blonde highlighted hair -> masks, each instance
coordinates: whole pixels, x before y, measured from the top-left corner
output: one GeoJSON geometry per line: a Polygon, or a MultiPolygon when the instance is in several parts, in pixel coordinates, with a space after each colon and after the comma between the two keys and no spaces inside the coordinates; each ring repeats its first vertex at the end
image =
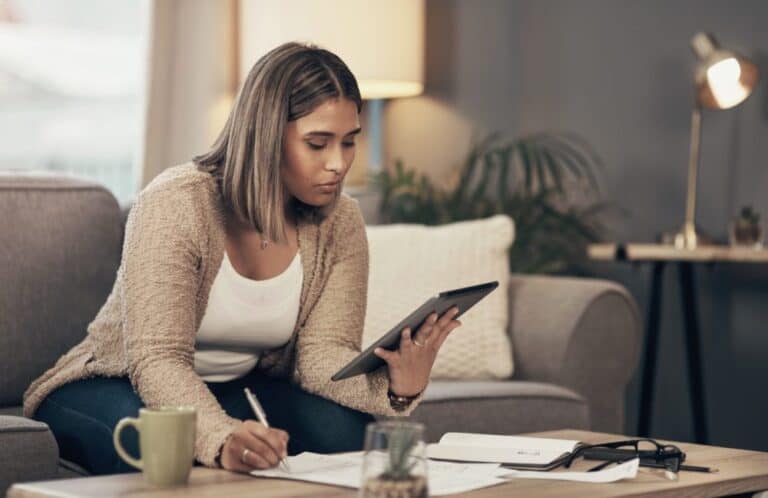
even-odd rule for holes
{"type": "Polygon", "coordinates": [[[226,209],[238,219],[251,225],[268,239],[274,241],[285,241],[286,213],[296,217],[296,221],[305,220],[318,223],[336,206],[339,194],[329,205],[321,207],[309,206],[296,199],[286,199],[280,173],[283,157],[283,141],[286,123],[310,114],[317,106],[330,99],[347,98],[355,102],[359,113],[362,109],[362,101],[356,79],[344,62],[335,54],[312,45],[291,42],[276,47],[258,60],[250,71],[236,98],[223,129],[209,151],[192,159],[200,169],[213,175],[217,181],[226,209]]]}

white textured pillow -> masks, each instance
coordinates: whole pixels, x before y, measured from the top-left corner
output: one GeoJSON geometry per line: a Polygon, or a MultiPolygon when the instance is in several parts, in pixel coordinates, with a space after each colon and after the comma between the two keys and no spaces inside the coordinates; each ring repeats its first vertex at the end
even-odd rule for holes
{"type": "Polygon", "coordinates": [[[500,379],[510,377],[513,370],[511,345],[507,334],[508,316],[507,291],[509,277],[508,250],[514,238],[514,223],[507,215],[497,215],[486,219],[460,222],[433,227],[403,224],[367,226],[370,258],[369,287],[363,341],[364,348],[394,326],[424,301],[442,291],[495,280],[499,281],[500,286],[461,317],[462,326],[453,331],[440,350],[432,372],[432,378],[471,379],[500,379]]]}

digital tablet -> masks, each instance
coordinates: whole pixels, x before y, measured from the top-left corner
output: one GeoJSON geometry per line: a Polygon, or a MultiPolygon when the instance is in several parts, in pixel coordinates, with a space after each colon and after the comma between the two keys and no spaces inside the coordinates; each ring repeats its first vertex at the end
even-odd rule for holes
{"type": "Polygon", "coordinates": [[[378,347],[390,350],[398,350],[402,329],[409,328],[415,333],[432,312],[436,312],[440,316],[454,306],[457,306],[459,310],[454,319],[459,317],[498,286],[498,280],[468,287],[445,291],[429,299],[423,304],[367,348],[330,378],[335,381],[370,372],[385,364],[384,360],[375,355],[373,351],[378,347]]]}

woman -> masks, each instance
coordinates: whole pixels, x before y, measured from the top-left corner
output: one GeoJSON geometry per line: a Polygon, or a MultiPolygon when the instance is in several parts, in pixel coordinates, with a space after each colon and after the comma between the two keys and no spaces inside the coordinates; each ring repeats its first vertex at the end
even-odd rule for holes
{"type": "MultiPolygon", "coordinates": [[[[198,410],[196,459],[203,464],[242,472],[274,466],[288,452],[312,451],[327,452],[359,449],[370,414],[403,415],[412,411],[427,383],[437,351],[451,330],[458,326],[453,309],[439,318],[433,315],[414,337],[404,329],[399,350],[376,352],[388,365],[368,375],[335,382],[329,377],[359,353],[366,301],[368,255],[364,222],[356,202],[341,193],[341,184],[353,161],[362,102],[354,76],[335,54],[313,47],[290,42],[271,51],[255,64],[237,97],[225,127],[210,151],[190,163],[165,170],[139,194],[127,222],[122,260],[112,292],[89,328],[86,337],[27,389],[24,402],[25,413],[47,423],[58,440],[62,456],[96,474],[128,470],[112,449],[111,433],[119,419],[135,414],[140,406],[191,405],[198,410]],[[269,430],[254,420],[242,391],[247,386],[257,393],[274,427],[269,430]]],[[[136,438],[125,443],[136,452],[136,438]]]]}

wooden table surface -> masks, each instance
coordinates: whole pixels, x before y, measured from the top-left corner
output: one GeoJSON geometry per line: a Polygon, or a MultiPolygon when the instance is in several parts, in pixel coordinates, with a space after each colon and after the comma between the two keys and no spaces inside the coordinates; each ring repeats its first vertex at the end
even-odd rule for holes
{"type": "Polygon", "coordinates": [[[768,263],[768,249],[754,249],[721,245],[703,246],[693,249],[679,249],[671,245],[643,243],[601,243],[588,245],[587,250],[588,256],[594,260],[658,261],[711,262],[768,263]]]}
{"type": "MultiPolygon", "coordinates": [[[[682,443],[677,443],[687,454],[686,464],[719,468],[718,473],[680,472],[678,482],[669,481],[655,469],[641,468],[636,479],[606,484],[599,484],[538,480],[513,480],[505,484],[451,496],[469,498],[557,497],[566,496],[615,497],[712,497],[768,490],[768,453],[682,443]]],[[[274,498],[316,497],[321,498],[355,498],[358,490],[286,480],[256,478],[226,471],[195,467],[187,485],[168,489],[154,489],[146,485],[140,473],[15,484],[9,491],[8,498],[75,497],[142,497],[146,498],[189,497],[193,498],[244,497],[260,496],[274,498]]],[[[625,436],[568,430],[531,434],[539,436],[578,440],[588,443],[595,443],[624,439],[625,436]]],[[[592,466],[595,462],[582,462],[582,467],[592,466]]]]}

